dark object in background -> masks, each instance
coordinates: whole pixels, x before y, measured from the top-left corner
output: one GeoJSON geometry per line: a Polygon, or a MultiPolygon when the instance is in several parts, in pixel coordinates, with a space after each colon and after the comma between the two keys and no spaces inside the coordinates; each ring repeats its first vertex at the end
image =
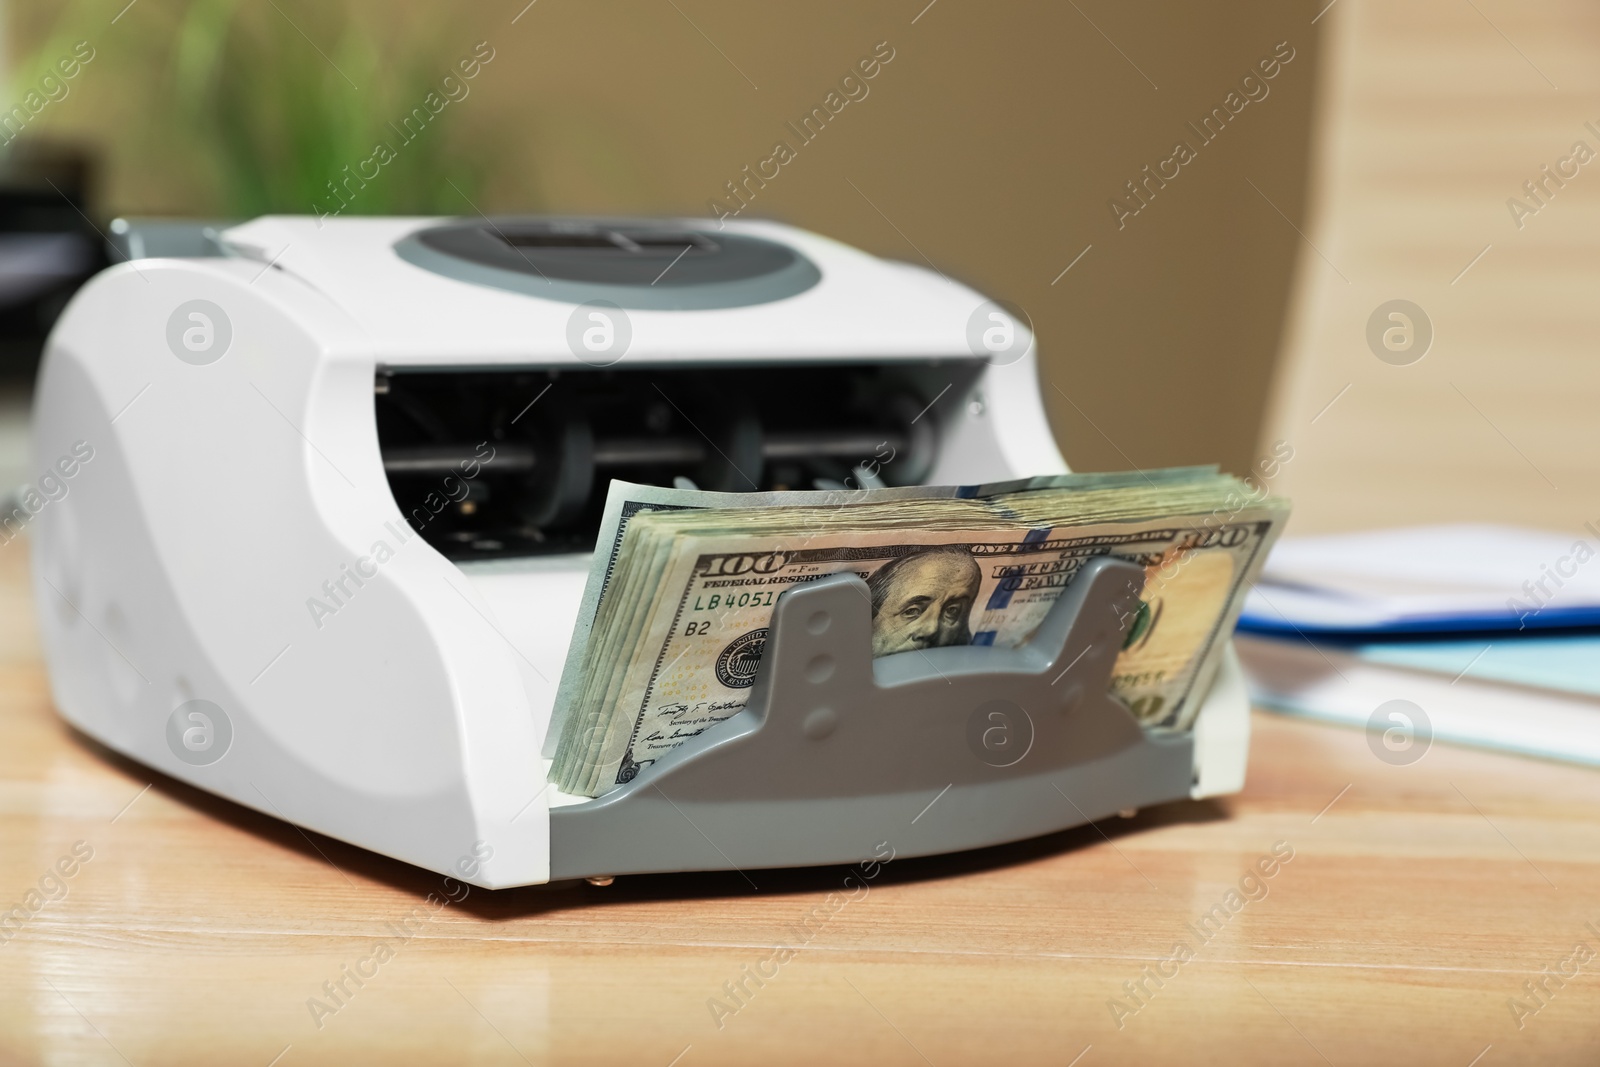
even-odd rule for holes
{"type": "Polygon", "coordinates": [[[32,379],[46,337],[69,297],[88,279],[110,263],[108,249],[91,220],[92,163],[87,151],[41,141],[18,141],[0,161],[0,379],[32,379]]]}

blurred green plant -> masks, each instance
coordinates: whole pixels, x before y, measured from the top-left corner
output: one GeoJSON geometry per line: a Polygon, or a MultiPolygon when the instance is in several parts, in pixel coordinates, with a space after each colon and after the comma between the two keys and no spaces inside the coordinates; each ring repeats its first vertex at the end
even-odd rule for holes
{"type": "Polygon", "coordinates": [[[79,39],[89,38],[142,99],[138,111],[153,128],[144,135],[173,149],[173,164],[204,175],[208,202],[195,210],[245,217],[268,213],[455,214],[472,211],[493,161],[488,138],[474,134],[485,127],[460,115],[464,101],[452,102],[413,138],[398,125],[432,93],[442,98],[441,81],[472,53],[473,43],[462,36],[382,8],[365,18],[355,5],[299,0],[189,0],[161,18],[138,19],[138,8],[124,12],[113,37],[106,29],[127,0],[71,0],[34,47],[13,65],[13,86],[30,85],[79,39]],[[340,184],[383,144],[393,153],[376,176],[359,183],[340,184]]]}

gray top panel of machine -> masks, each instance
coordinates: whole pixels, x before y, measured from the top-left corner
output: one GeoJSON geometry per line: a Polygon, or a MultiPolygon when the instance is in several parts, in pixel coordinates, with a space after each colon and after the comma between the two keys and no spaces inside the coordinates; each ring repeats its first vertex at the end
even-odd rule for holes
{"type": "Polygon", "coordinates": [[[650,310],[702,310],[748,306],[771,302],[804,292],[821,280],[820,270],[797,250],[778,242],[752,236],[710,232],[653,221],[507,219],[453,222],[420,230],[395,243],[396,254],[411,264],[448,278],[568,303],[609,302],[623,308],[650,310]]]}

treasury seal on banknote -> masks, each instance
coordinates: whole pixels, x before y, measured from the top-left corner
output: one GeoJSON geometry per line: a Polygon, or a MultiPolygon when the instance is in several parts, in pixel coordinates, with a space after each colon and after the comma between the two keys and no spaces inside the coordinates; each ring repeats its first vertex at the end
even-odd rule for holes
{"type": "Polygon", "coordinates": [[[769,628],[764,627],[748,632],[736,638],[721,651],[715,663],[715,675],[721,684],[730,688],[749,688],[753,683],[760,664],[767,638],[769,628]]]}

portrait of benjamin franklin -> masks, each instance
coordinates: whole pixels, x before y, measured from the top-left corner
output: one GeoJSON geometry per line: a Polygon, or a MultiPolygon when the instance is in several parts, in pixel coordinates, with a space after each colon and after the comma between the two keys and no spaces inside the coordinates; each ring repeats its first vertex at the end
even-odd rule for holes
{"type": "Polygon", "coordinates": [[[971,639],[968,617],[980,588],[981,570],[965,547],[937,547],[902,556],[882,566],[866,580],[871,596],[872,626],[872,655],[878,657],[911,650],[969,644],[971,639]]]}

